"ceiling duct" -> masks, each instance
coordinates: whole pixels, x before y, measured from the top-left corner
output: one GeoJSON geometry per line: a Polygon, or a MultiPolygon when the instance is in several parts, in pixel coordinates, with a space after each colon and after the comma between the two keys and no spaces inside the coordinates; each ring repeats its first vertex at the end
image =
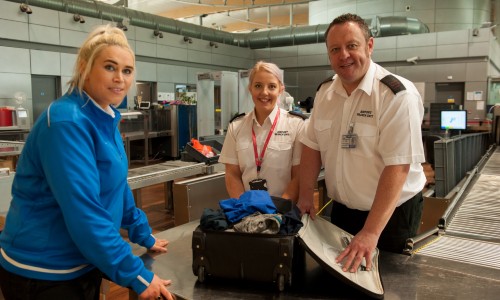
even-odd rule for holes
{"type": "Polygon", "coordinates": [[[378,37],[391,36],[413,34],[426,33],[430,32],[428,26],[423,23],[419,20],[415,18],[406,17],[400,16],[392,16],[382,17],[376,16],[375,18],[371,19],[370,26],[374,37],[378,37]]]}
{"type": "MultiPolygon", "coordinates": [[[[111,5],[101,2],[90,0],[30,0],[29,5],[96,18],[113,22],[119,22],[125,19],[130,20],[130,25],[146,28],[193,38],[242,47],[248,47],[254,49],[297,45],[324,42],[324,33],[330,24],[325,24],[296,27],[289,27],[282,29],[257,31],[248,33],[231,33],[201,26],[134,10],[123,7],[111,5]]],[[[373,33],[375,37],[405,34],[412,34],[429,32],[429,28],[418,19],[395,16],[391,17],[376,17],[370,21],[373,33]]],[[[18,0],[6,0],[18,3],[18,0]]]]}
{"type": "Polygon", "coordinates": [[[268,30],[264,30],[266,31],[257,31],[247,34],[246,42],[248,42],[248,46],[253,49],[266,48],[271,47],[270,45],[270,41],[269,37],[270,31],[268,30]]]}
{"type": "Polygon", "coordinates": [[[329,25],[330,24],[320,24],[316,25],[303,27],[295,27],[293,31],[294,44],[298,45],[303,44],[310,44],[323,42],[325,41],[324,34],[329,25]]]}
{"type": "Polygon", "coordinates": [[[276,30],[269,30],[269,43],[270,47],[294,46],[293,31],[293,26],[288,28],[276,30]]]}

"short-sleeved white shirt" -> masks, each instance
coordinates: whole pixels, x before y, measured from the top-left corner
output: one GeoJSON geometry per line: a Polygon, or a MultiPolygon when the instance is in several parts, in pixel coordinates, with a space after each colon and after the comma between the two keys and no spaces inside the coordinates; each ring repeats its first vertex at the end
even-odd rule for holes
{"type": "Polygon", "coordinates": [[[302,118],[290,114],[286,111],[276,106],[264,122],[262,126],[257,122],[254,111],[242,117],[236,119],[230,123],[220,156],[218,161],[221,163],[239,165],[242,173],[242,180],[246,191],[250,190],[249,182],[257,178],[257,172],[252,137],[252,125],[255,132],[257,144],[257,149],[259,156],[261,152],[275,117],[278,112],[280,113],[278,122],[270,139],[264,156],[259,177],[267,181],[268,192],[274,196],[281,196],[285,190],[291,179],[291,170],[292,166],[299,165],[302,147],[299,141],[299,137],[303,129],[304,121],[302,118]]]}
{"type": "Polygon", "coordinates": [[[320,152],[325,172],[325,179],[328,196],[350,208],[367,211],[371,209],[381,174],[386,165],[410,164],[410,170],[397,205],[400,205],[422,190],[426,180],[421,163],[425,161],[421,132],[421,124],[424,110],[421,97],[414,85],[409,81],[399,76],[392,74],[377,64],[371,62],[369,69],[357,88],[348,96],[336,74],[333,81],[323,84],[316,94],[314,108],[301,140],[305,145],[320,152]],[[393,75],[403,84],[405,89],[396,93],[380,81],[385,75],[393,75]],[[350,149],[342,148],[342,135],[347,134],[351,123],[353,126],[353,131],[357,136],[356,147],[350,149]]]}

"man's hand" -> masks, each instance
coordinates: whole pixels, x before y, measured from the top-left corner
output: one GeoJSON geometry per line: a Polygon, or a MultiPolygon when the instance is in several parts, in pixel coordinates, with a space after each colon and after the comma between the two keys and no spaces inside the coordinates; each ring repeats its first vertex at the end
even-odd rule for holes
{"type": "Polygon", "coordinates": [[[314,206],[313,200],[312,199],[310,200],[299,199],[297,206],[301,212],[302,215],[307,213],[308,214],[310,215],[311,219],[315,220],[314,219],[316,215],[316,209],[314,206]]]}
{"type": "Polygon", "coordinates": [[[321,167],[321,159],[320,152],[316,150],[312,149],[305,145],[303,145],[301,157],[301,163],[299,169],[299,199],[297,205],[302,215],[306,213],[310,215],[311,219],[314,219],[317,211],[314,205],[313,197],[314,193],[314,187],[318,177],[321,167]]]}
{"type": "Polygon", "coordinates": [[[372,253],[375,249],[379,238],[377,235],[362,230],[354,236],[347,247],[340,254],[336,259],[337,264],[343,262],[343,271],[356,272],[362,263],[364,258],[366,262],[366,267],[365,265],[367,271],[371,270],[372,266],[372,253]]]}

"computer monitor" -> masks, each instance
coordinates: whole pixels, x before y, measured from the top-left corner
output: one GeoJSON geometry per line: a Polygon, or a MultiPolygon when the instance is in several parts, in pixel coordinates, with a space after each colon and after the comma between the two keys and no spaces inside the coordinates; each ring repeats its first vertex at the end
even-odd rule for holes
{"type": "Polygon", "coordinates": [[[467,127],[467,111],[465,110],[445,110],[441,111],[441,118],[440,125],[441,129],[446,130],[465,130],[467,127]]]}

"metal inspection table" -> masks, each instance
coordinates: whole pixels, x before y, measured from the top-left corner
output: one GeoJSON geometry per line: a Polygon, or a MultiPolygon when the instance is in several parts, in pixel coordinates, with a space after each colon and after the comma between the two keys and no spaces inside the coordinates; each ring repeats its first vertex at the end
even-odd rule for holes
{"type": "Polygon", "coordinates": [[[173,209],[172,185],[174,180],[191,176],[207,174],[211,174],[217,168],[214,164],[209,166],[204,163],[199,163],[187,162],[176,160],[138,168],[130,169],[128,175],[128,183],[133,192],[137,207],[142,208],[141,192],[141,188],[157,184],[164,183],[165,199],[165,205],[166,209],[171,210],[173,209]]]}
{"type": "MultiPolygon", "coordinates": [[[[277,292],[273,284],[226,280],[208,278],[204,284],[197,282],[197,278],[192,271],[192,253],[191,246],[192,232],[200,222],[197,220],[159,233],[155,237],[169,240],[168,252],[164,254],[152,253],[141,247],[133,245],[134,253],[142,258],[146,266],[162,278],[173,280],[169,290],[179,296],[179,299],[368,299],[366,295],[359,291],[342,283],[316,263],[310,256],[306,254],[306,262],[305,271],[295,274],[292,281],[292,286],[281,293],[277,292]]],[[[380,271],[385,291],[385,299],[497,299],[500,292],[500,270],[476,265],[466,264],[449,260],[380,252],[380,271]]],[[[131,291],[129,299],[137,299],[137,295],[131,291]]]]}

